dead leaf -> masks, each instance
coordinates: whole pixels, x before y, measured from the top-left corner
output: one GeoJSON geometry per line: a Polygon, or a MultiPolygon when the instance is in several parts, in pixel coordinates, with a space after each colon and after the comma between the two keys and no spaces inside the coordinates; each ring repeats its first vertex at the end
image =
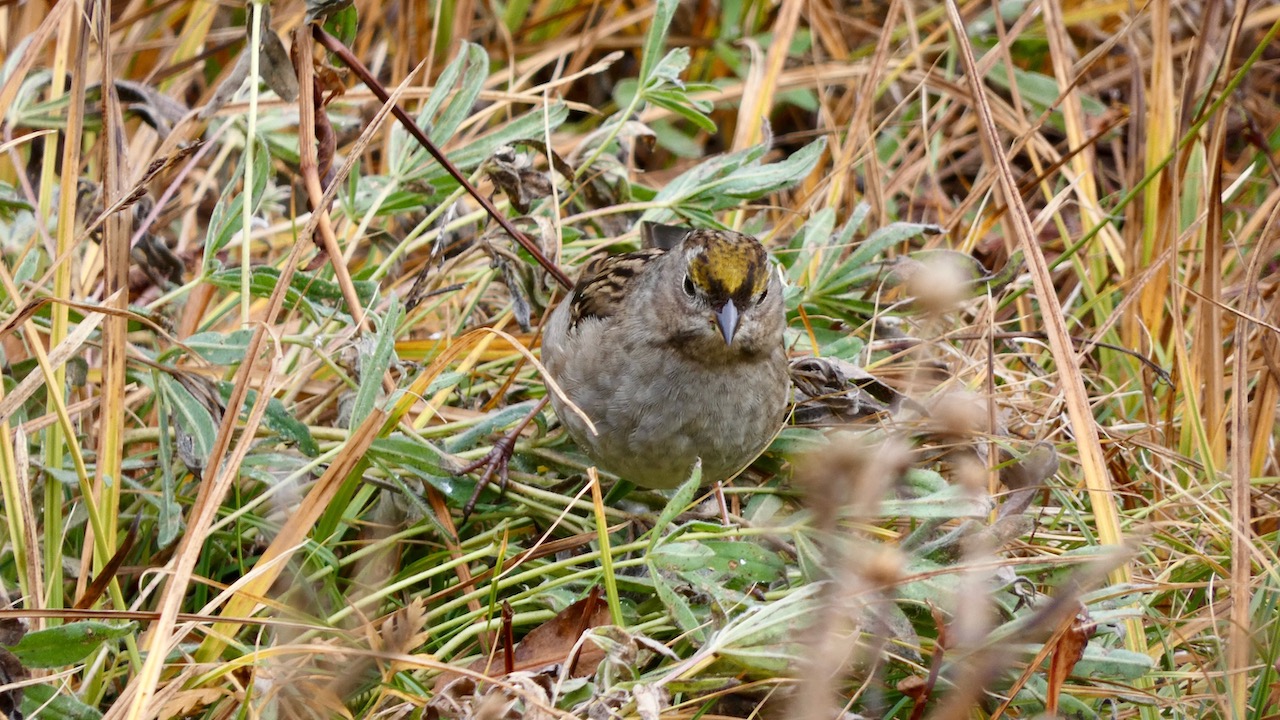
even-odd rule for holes
{"type": "Polygon", "coordinates": [[[897,683],[896,689],[903,694],[917,701],[927,698],[928,685],[926,679],[917,675],[913,675],[904,678],[897,683]]]}
{"type": "Polygon", "coordinates": [[[1000,455],[1002,463],[1008,463],[1000,471],[1000,478],[1003,484],[1013,491],[1001,505],[998,515],[1001,519],[1025,511],[1038,490],[1044,487],[1048,480],[1056,474],[1060,461],[1055,448],[1049,442],[1038,442],[1019,457],[1005,448],[1001,448],[1000,455]]]}
{"type": "Polygon", "coordinates": [[[469,720],[549,720],[555,716],[551,713],[555,674],[551,672],[536,673],[516,672],[507,676],[503,685],[490,684],[482,689],[471,676],[457,677],[435,693],[427,705],[426,718],[465,718],[469,720]]]}
{"type": "Polygon", "coordinates": [[[641,233],[642,247],[670,250],[690,233],[692,228],[682,226],[670,225],[644,220],[641,224],[641,233]]]}
{"type": "Polygon", "coordinates": [[[198,711],[225,699],[229,693],[220,688],[197,688],[188,690],[181,690],[161,706],[157,717],[181,718],[196,715],[198,711]]]}
{"type": "MultiPolygon", "coordinates": [[[[584,645],[576,658],[572,654],[583,633],[592,628],[609,624],[611,619],[607,605],[600,600],[597,588],[585,598],[567,607],[551,619],[529,632],[516,647],[511,665],[517,672],[538,670],[553,665],[571,664],[570,677],[581,677],[593,674],[605,655],[603,651],[591,644],[584,645]]],[[[468,669],[487,674],[491,668],[504,666],[501,660],[485,657],[473,662],[468,669]]],[[[438,692],[459,678],[460,674],[446,672],[437,678],[434,688],[438,692]]]]}
{"type": "Polygon", "coordinates": [[[382,649],[390,654],[406,655],[423,645],[431,635],[426,629],[427,625],[425,603],[421,597],[415,599],[406,606],[392,613],[382,624],[380,636],[382,649]]]}
{"type": "Polygon", "coordinates": [[[110,582],[116,575],[121,565],[136,543],[141,518],[142,514],[136,514],[132,523],[125,537],[116,551],[104,565],[102,569],[86,588],[84,593],[75,603],[74,608],[79,609],[89,609],[106,590],[110,582]]]}
{"type": "Polygon", "coordinates": [[[793,424],[803,426],[827,426],[847,423],[882,414],[896,414],[907,399],[904,395],[854,364],[833,357],[803,357],[792,361],[790,368],[791,379],[796,389],[795,410],[793,424]]]}
{"type": "Polygon", "coordinates": [[[580,677],[592,674],[603,657],[603,653],[594,652],[587,646],[576,659],[571,657],[571,653],[584,632],[592,628],[610,624],[611,620],[607,605],[600,598],[597,588],[585,598],[567,607],[550,620],[528,633],[517,646],[514,655],[515,670],[531,670],[553,664],[570,662],[574,664],[570,677],[580,677]]]}
{"type": "Polygon", "coordinates": [[[1083,610],[1068,621],[1069,625],[1059,636],[1055,644],[1047,680],[1046,705],[1046,713],[1053,714],[1057,713],[1061,689],[1076,664],[1083,656],[1088,641],[1096,629],[1096,623],[1092,622],[1087,613],[1083,610]]]}
{"type": "Polygon", "coordinates": [[[548,174],[533,168],[531,158],[527,155],[518,153],[513,146],[506,145],[497,149],[484,165],[483,170],[496,187],[503,192],[516,210],[521,214],[527,214],[534,200],[550,195],[553,189],[552,183],[548,174]]]}
{"type": "Polygon", "coordinates": [[[665,689],[652,684],[642,683],[634,687],[633,692],[636,708],[636,714],[643,720],[659,720],[662,710],[670,706],[670,698],[665,689]]]}
{"type": "Polygon", "coordinates": [[[17,714],[24,697],[24,691],[22,686],[8,687],[27,679],[28,674],[20,660],[7,649],[0,647],[0,686],[9,688],[0,692],[0,715],[7,718],[22,717],[17,714]]]}
{"type": "MultiPolygon", "coordinates": [[[[261,13],[260,44],[259,62],[261,76],[270,89],[285,101],[292,102],[298,98],[297,77],[280,37],[270,28],[270,15],[268,6],[263,4],[261,13]]],[[[250,48],[246,44],[232,70],[218,87],[210,101],[200,112],[200,119],[208,119],[232,99],[248,77],[251,58],[250,48]]],[[[251,37],[251,29],[246,22],[246,38],[251,37]]],[[[252,18],[252,13],[246,13],[247,18],[252,18]]]]}

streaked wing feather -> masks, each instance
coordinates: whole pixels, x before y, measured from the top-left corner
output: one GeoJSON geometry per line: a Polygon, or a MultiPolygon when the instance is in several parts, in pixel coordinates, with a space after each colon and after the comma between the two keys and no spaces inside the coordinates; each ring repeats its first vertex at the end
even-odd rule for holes
{"type": "Polygon", "coordinates": [[[600,258],[589,263],[575,286],[571,299],[570,326],[574,326],[583,319],[589,317],[606,318],[618,313],[634,278],[644,271],[652,261],[667,251],[655,248],[600,258]]]}

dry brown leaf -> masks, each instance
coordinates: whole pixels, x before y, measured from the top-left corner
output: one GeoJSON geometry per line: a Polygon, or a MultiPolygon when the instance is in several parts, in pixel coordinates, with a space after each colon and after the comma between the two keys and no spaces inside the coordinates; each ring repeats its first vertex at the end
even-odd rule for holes
{"type": "MultiPolygon", "coordinates": [[[[0,687],[6,687],[24,680],[28,677],[27,671],[19,659],[8,650],[0,647],[0,687]]],[[[14,717],[14,713],[21,707],[24,696],[23,686],[17,686],[0,691],[0,716],[7,717],[14,717]]]]}
{"type": "MultiPolygon", "coordinates": [[[[605,656],[605,652],[592,644],[585,644],[575,658],[573,652],[583,633],[589,629],[609,624],[611,620],[607,605],[598,598],[598,590],[566,608],[549,620],[528,633],[516,647],[511,665],[515,671],[535,671],[550,665],[572,663],[570,677],[581,677],[592,674],[605,656]]],[[[491,669],[503,666],[501,655],[494,658],[482,658],[472,663],[468,669],[487,674],[491,669]]],[[[443,673],[436,681],[434,688],[438,692],[461,676],[457,673],[443,673]]]]}
{"type": "Polygon", "coordinates": [[[167,717],[171,718],[186,717],[194,714],[202,708],[212,705],[227,696],[227,692],[220,688],[197,688],[189,690],[180,691],[167,702],[162,705],[158,713],[158,717],[167,717]]]}
{"type": "Polygon", "coordinates": [[[425,603],[422,598],[416,598],[406,606],[392,613],[382,624],[380,636],[382,649],[390,654],[406,655],[424,644],[431,635],[426,629],[427,624],[425,603]]]}
{"type": "Polygon", "coordinates": [[[1094,633],[1097,625],[1090,620],[1086,612],[1083,611],[1070,620],[1069,625],[1059,636],[1055,644],[1047,682],[1048,686],[1046,696],[1046,713],[1057,713],[1061,688],[1077,662],[1082,658],[1089,639],[1094,633]]]}
{"type": "Polygon", "coordinates": [[[83,595],[76,601],[74,606],[77,610],[91,608],[106,590],[112,578],[116,576],[122,563],[132,550],[137,540],[141,516],[136,514],[125,537],[115,552],[86,588],[83,595]]]}
{"type": "Polygon", "coordinates": [[[501,146],[485,163],[483,169],[492,183],[505,194],[515,209],[522,214],[528,213],[534,200],[545,197],[551,194],[553,187],[549,174],[535,169],[529,156],[517,152],[513,146],[501,146]]]}

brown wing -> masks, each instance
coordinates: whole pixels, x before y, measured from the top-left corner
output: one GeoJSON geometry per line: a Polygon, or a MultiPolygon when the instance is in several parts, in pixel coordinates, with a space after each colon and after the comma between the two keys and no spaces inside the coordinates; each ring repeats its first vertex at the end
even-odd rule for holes
{"type": "Polygon", "coordinates": [[[570,327],[575,326],[581,319],[589,317],[607,317],[617,314],[634,278],[643,272],[652,261],[667,251],[654,248],[601,258],[589,263],[580,276],[570,299],[570,327]]]}

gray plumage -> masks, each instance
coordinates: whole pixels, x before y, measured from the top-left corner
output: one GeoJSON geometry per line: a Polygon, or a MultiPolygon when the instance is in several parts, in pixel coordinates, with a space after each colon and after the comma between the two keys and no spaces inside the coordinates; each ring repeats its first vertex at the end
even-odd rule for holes
{"type": "Polygon", "coordinates": [[[761,453],[784,421],[790,388],[783,334],[785,322],[781,281],[760,244],[752,237],[733,232],[694,230],[667,251],[652,249],[606,258],[589,265],[570,297],[553,312],[545,329],[542,347],[544,365],[569,399],[594,423],[596,432],[553,391],[550,400],[563,425],[598,466],[636,484],[654,488],[671,488],[686,480],[696,459],[701,457],[705,482],[726,480],[761,453]]]}

